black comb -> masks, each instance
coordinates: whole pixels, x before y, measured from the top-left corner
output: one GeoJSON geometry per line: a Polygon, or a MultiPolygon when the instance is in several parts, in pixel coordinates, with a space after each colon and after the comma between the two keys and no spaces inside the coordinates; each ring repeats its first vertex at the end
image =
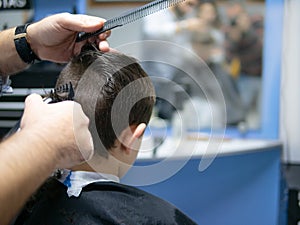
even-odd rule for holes
{"type": "Polygon", "coordinates": [[[155,0],[143,6],[130,11],[122,15],[106,21],[104,24],[104,26],[100,29],[94,32],[88,33],[84,32],[80,32],[77,37],[76,42],[79,42],[87,39],[93,36],[98,35],[114,28],[119,27],[132,22],[149,15],[164,9],[175,5],[185,0],[155,0]]]}
{"type": "MultiPolygon", "coordinates": [[[[71,82],[68,84],[66,84],[54,89],[50,91],[49,96],[42,100],[48,104],[55,103],[67,100],[74,100],[74,90],[71,82]]],[[[7,138],[16,132],[17,132],[20,127],[21,120],[19,120],[9,131],[5,136],[4,139],[7,138]]]]}
{"type": "Polygon", "coordinates": [[[46,103],[52,104],[50,103],[55,103],[67,100],[74,100],[74,90],[71,82],[69,82],[69,84],[62,85],[56,88],[50,92],[48,99],[50,99],[51,100],[46,103]]]}

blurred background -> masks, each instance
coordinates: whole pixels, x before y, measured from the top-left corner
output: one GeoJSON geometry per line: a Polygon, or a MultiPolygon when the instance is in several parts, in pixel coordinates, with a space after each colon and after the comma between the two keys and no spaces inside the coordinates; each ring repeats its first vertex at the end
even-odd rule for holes
{"type": "MultiPolygon", "coordinates": [[[[161,11],[120,28],[114,29],[109,40],[111,47],[124,51],[139,59],[143,67],[152,79],[158,96],[156,104],[143,146],[145,150],[141,152],[137,165],[154,164],[171,155],[178,159],[176,148],[180,148],[180,157],[185,154],[193,157],[180,171],[166,182],[143,187],[147,190],[168,200],[175,204],[200,224],[247,224],[252,225],[299,224],[300,218],[299,198],[300,181],[300,103],[299,99],[300,67],[300,25],[300,0],[187,0],[172,8],[161,11]],[[212,160],[209,168],[200,174],[197,164],[202,158],[208,157],[208,152],[212,160]],[[212,135],[217,144],[211,152],[205,151],[212,135]],[[180,197],[182,192],[189,193],[188,197],[180,197]],[[196,153],[187,152],[187,148],[194,149],[196,153]]],[[[122,1],[114,0],[66,0],[62,1],[22,0],[0,0],[0,30],[5,29],[29,22],[34,22],[54,13],[65,12],[93,15],[109,19],[149,2],[141,0],[122,1]]],[[[22,116],[24,97],[33,92],[43,94],[53,88],[57,77],[64,65],[47,62],[37,62],[24,72],[11,76],[2,84],[3,94],[0,104],[0,137],[4,136],[22,116]]],[[[123,179],[130,184],[132,174],[123,179]]],[[[191,158],[184,158],[184,164],[191,158]]],[[[142,180],[144,175],[136,175],[142,180]]]]}

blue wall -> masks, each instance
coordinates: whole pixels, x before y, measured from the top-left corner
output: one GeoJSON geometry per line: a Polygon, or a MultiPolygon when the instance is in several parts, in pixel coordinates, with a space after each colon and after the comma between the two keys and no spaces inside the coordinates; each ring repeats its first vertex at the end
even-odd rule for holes
{"type": "Polygon", "coordinates": [[[263,97],[262,101],[263,105],[261,129],[260,137],[264,138],[268,138],[277,139],[279,136],[279,106],[280,86],[281,78],[280,80],[281,72],[282,46],[283,26],[284,0],[267,0],[266,3],[265,32],[264,39],[263,76],[263,97]]]}
{"type": "MultiPolygon", "coordinates": [[[[245,153],[223,156],[218,156],[210,166],[203,172],[198,171],[200,158],[194,158],[188,161],[186,165],[172,177],[159,183],[151,185],[139,187],[144,190],[160,197],[174,204],[199,224],[202,225],[277,225],[279,220],[280,204],[280,164],[281,146],[268,149],[260,149],[251,153],[245,153]]],[[[132,173],[130,172],[123,178],[122,182],[127,183],[137,179],[141,181],[146,180],[145,174],[132,173]]],[[[159,160],[147,160],[143,161],[138,161],[135,166],[143,166],[156,163],[159,160]]],[[[171,167],[178,162],[176,160],[167,162],[166,169],[171,167]]]]}
{"type": "Polygon", "coordinates": [[[64,12],[69,12],[69,13],[73,12],[73,8],[75,7],[78,14],[84,14],[86,11],[86,1],[84,0],[52,0],[48,1],[38,0],[33,0],[33,4],[35,12],[34,18],[34,22],[52,14],[64,12]]]}

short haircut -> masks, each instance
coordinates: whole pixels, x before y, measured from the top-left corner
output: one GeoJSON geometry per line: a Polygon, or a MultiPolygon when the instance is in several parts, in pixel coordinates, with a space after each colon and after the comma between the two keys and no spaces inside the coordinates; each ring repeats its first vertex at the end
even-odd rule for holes
{"type": "Polygon", "coordinates": [[[141,67],[137,60],[121,53],[113,52],[104,53],[91,46],[86,46],[80,54],[72,59],[61,72],[56,83],[56,87],[72,82],[75,93],[74,101],[81,104],[83,110],[90,120],[90,130],[94,139],[95,152],[103,156],[107,157],[107,152],[113,147],[116,140],[124,129],[132,125],[137,125],[141,123],[148,123],[150,119],[155,101],[155,93],[153,85],[149,77],[141,67]]]}

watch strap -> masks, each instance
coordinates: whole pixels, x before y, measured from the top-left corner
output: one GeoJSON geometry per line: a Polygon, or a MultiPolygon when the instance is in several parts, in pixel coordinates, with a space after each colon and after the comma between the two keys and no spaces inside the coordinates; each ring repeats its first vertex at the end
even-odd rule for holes
{"type": "Polygon", "coordinates": [[[15,44],[16,50],[22,60],[26,63],[30,64],[34,63],[35,60],[40,60],[35,54],[32,50],[26,38],[27,32],[27,27],[31,24],[26,24],[24,25],[23,25],[16,27],[15,32],[14,42],[15,44]]]}

